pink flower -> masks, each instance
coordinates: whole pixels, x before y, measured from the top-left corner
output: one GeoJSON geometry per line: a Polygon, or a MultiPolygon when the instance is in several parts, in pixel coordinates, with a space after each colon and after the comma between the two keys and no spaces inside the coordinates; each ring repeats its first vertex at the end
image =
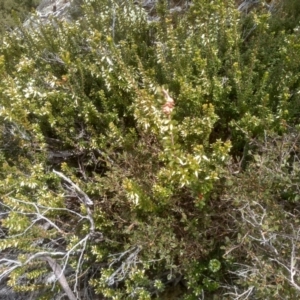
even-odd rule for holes
{"type": "Polygon", "coordinates": [[[175,104],[173,98],[171,98],[168,92],[168,91],[163,88],[162,91],[166,100],[165,104],[162,107],[162,109],[163,113],[169,116],[172,112],[174,108],[175,104]]]}

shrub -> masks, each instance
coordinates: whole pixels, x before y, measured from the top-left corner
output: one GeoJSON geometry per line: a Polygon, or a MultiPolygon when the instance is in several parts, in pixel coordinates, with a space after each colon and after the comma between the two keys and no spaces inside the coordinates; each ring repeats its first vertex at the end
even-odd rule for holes
{"type": "Polygon", "coordinates": [[[9,285],[20,291],[40,290],[50,298],[62,290],[71,298],[93,299],[93,291],[112,299],[149,299],[155,296],[159,298],[168,293],[168,287],[181,283],[185,299],[197,299],[203,293],[212,294],[224,283],[231,266],[221,249],[235,222],[227,221],[231,206],[226,207],[219,201],[228,183],[226,168],[229,161],[243,155],[242,168],[252,170],[251,140],[274,134],[282,134],[298,120],[298,110],[293,108],[298,99],[298,34],[273,31],[270,25],[271,16],[260,10],[243,17],[236,11],[233,2],[211,1],[196,1],[184,15],[168,10],[165,2],[158,3],[156,17],[151,17],[141,8],[130,2],[85,1],[80,18],[73,22],[62,20],[32,28],[21,28],[5,35],[0,50],[1,81],[0,85],[1,151],[1,189],[3,212],[2,226],[7,233],[0,246],[6,257],[1,260],[2,278],[9,276],[9,285]],[[56,280],[48,274],[52,271],[56,280]]]}

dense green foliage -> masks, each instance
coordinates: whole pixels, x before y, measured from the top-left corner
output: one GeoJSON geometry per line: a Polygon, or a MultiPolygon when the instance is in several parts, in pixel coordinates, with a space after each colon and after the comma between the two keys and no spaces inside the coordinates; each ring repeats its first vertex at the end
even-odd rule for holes
{"type": "Polygon", "coordinates": [[[297,299],[300,288],[298,284],[297,253],[299,246],[299,171],[298,150],[300,106],[299,101],[300,36],[297,17],[293,24],[288,17],[291,11],[282,9],[271,15],[264,6],[244,16],[236,10],[234,1],[198,0],[184,13],[169,12],[167,2],[159,2],[156,8],[157,18],[150,18],[144,10],[128,1],[86,1],[81,16],[76,22],[56,21],[54,25],[45,24],[35,29],[23,28],[4,34],[0,51],[0,180],[0,190],[2,205],[2,226],[6,235],[0,242],[0,248],[8,259],[0,259],[2,278],[9,277],[8,284],[18,291],[42,291],[44,299],[51,299],[65,286],[60,282],[43,280],[50,273],[51,257],[63,270],[69,285],[78,299],[93,299],[93,291],[109,299],[196,299],[200,298],[237,299],[238,295],[254,295],[255,299],[297,299]]]}

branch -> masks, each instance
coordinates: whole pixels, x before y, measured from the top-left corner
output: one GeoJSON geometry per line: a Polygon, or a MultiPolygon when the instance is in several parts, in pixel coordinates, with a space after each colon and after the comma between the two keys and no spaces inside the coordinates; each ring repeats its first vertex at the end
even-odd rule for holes
{"type": "Polygon", "coordinates": [[[121,266],[117,268],[117,269],[106,281],[109,286],[113,285],[115,282],[119,282],[123,280],[124,280],[125,276],[129,273],[130,269],[132,266],[136,266],[137,262],[137,257],[139,253],[142,249],[140,246],[136,246],[138,247],[133,247],[121,253],[109,256],[118,256],[120,257],[114,259],[112,263],[108,266],[110,267],[117,262],[118,262],[127,254],[131,252],[131,254],[122,262],[121,266]]]}
{"type": "Polygon", "coordinates": [[[84,192],[74,183],[70,179],[60,172],[53,170],[53,172],[61,178],[63,179],[71,185],[79,194],[83,196],[83,202],[86,206],[90,206],[94,204],[93,203],[92,201],[85,192],[84,192]]]}
{"type": "Polygon", "coordinates": [[[48,252],[39,252],[31,256],[23,263],[22,264],[19,260],[5,259],[7,258],[0,259],[0,265],[8,266],[9,268],[4,271],[0,274],[0,281],[14,271],[16,268],[21,267],[28,264],[29,263],[33,260],[44,256],[46,255],[49,256],[62,256],[66,254],[63,252],[56,252],[52,253],[48,252]]]}
{"type": "Polygon", "coordinates": [[[61,268],[57,263],[57,262],[50,257],[48,256],[47,255],[44,259],[46,260],[52,269],[60,284],[62,288],[65,292],[70,300],[77,300],[77,298],[72,291],[69,285],[61,268]]]}

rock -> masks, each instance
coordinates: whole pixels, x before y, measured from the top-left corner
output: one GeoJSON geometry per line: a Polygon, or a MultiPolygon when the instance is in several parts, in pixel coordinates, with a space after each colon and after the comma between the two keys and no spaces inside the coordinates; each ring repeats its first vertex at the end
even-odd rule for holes
{"type": "Polygon", "coordinates": [[[80,10],[80,6],[82,2],[81,0],[42,0],[39,6],[36,8],[36,16],[35,16],[31,16],[23,23],[24,27],[37,27],[37,25],[41,23],[43,24],[51,22],[54,22],[52,17],[59,19],[62,19],[67,21],[71,21],[74,14],[80,10]],[[36,17],[37,15],[38,19],[36,17]]]}

